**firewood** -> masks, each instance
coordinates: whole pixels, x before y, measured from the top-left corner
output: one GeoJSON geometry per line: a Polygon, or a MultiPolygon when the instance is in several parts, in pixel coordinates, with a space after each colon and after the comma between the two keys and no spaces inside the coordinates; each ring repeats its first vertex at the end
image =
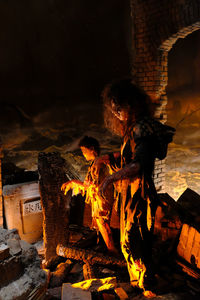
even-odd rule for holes
{"type": "Polygon", "coordinates": [[[70,247],[66,247],[60,244],[57,247],[56,252],[57,250],[57,255],[71,259],[80,260],[85,262],[89,262],[91,265],[95,264],[112,265],[116,265],[120,267],[122,267],[126,266],[126,262],[124,260],[120,260],[114,257],[104,255],[104,254],[96,252],[92,250],[78,249],[79,248],[70,247]]]}
{"type": "Polygon", "coordinates": [[[84,278],[85,280],[95,278],[94,272],[92,267],[91,264],[89,264],[88,262],[84,264],[83,267],[83,272],[84,278]]]}

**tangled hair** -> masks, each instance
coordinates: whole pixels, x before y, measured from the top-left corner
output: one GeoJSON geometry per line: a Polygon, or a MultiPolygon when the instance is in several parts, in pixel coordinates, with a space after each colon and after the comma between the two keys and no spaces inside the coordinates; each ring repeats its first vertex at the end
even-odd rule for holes
{"type": "Polygon", "coordinates": [[[100,151],[100,146],[98,140],[92,137],[86,136],[85,136],[80,140],[79,145],[79,147],[84,147],[88,149],[94,150],[97,154],[99,157],[100,151]]]}
{"type": "Polygon", "coordinates": [[[126,128],[124,128],[131,125],[131,124],[144,117],[152,115],[152,106],[150,98],[145,92],[133,83],[131,79],[124,79],[122,80],[116,81],[106,86],[103,91],[102,94],[104,109],[104,120],[105,126],[115,133],[120,134],[118,135],[123,135],[126,128]],[[127,124],[123,124],[117,117],[115,117],[111,111],[111,100],[118,106],[121,108],[125,107],[129,107],[129,119],[127,124]]]}

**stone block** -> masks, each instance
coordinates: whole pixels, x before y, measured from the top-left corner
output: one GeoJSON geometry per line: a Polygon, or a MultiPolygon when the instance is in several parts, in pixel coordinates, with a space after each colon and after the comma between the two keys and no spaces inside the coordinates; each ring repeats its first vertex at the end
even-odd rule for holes
{"type": "Polygon", "coordinates": [[[0,280],[0,288],[19,278],[22,275],[24,268],[19,257],[11,257],[7,259],[6,259],[0,263],[0,275],[1,273],[0,280]],[[3,277],[2,275],[3,273],[3,277]]]}
{"type": "Polygon", "coordinates": [[[22,249],[21,248],[20,241],[16,239],[8,239],[7,242],[8,247],[9,245],[10,250],[10,254],[12,255],[16,255],[20,253],[22,249]]]}
{"type": "Polygon", "coordinates": [[[10,256],[9,247],[5,244],[1,244],[0,247],[0,261],[5,259],[9,257],[10,256]]]}
{"type": "Polygon", "coordinates": [[[38,182],[27,182],[29,183],[24,183],[9,185],[5,185],[3,188],[4,203],[5,211],[6,224],[8,229],[17,228],[20,238],[30,243],[34,243],[40,239],[42,235],[42,223],[43,219],[41,206],[40,201],[39,187],[38,182]]]}

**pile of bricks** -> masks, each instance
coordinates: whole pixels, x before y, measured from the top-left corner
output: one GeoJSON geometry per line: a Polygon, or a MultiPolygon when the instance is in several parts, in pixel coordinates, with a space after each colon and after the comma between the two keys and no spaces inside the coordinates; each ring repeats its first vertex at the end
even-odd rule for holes
{"type": "Polygon", "coordinates": [[[44,299],[46,291],[47,279],[46,272],[40,268],[40,260],[38,256],[37,251],[35,247],[20,239],[18,234],[16,230],[8,230],[0,228],[0,295],[0,299],[9,300],[17,300],[36,299],[44,299]]]}

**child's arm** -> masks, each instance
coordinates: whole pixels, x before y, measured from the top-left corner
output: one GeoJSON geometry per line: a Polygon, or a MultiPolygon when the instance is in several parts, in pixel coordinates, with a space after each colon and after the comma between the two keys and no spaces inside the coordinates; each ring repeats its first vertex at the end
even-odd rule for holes
{"type": "Polygon", "coordinates": [[[74,189],[74,194],[76,194],[80,193],[84,194],[88,186],[86,182],[84,182],[77,180],[72,180],[67,182],[63,184],[62,183],[61,189],[64,193],[65,196],[70,189],[74,189]]]}

